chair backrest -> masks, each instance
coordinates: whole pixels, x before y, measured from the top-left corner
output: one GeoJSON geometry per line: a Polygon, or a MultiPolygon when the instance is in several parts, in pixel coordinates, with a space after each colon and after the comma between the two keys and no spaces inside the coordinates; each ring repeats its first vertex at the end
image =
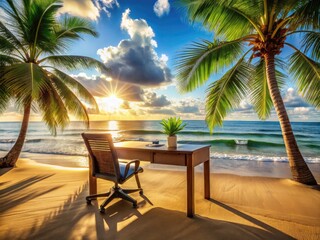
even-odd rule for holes
{"type": "Polygon", "coordinates": [[[119,181],[120,175],[119,164],[117,154],[113,144],[112,135],[105,133],[82,133],[83,138],[86,146],[89,153],[89,159],[92,165],[92,175],[95,176],[101,174],[110,180],[119,181]]]}

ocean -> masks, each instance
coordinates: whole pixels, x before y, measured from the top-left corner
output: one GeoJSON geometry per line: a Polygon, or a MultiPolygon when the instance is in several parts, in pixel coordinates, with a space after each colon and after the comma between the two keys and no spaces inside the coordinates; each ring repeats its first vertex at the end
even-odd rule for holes
{"type": "MultiPolygon", "coordinates": [[[[276,163],[288,163],[279,123],[266,121],[225,121],[222,127],[216,127],[211,135],[204,121],[196,120],[186,120],[187,125],[185,129],[178,134],[178,144],[211,144],[211,149],[212,169],[219,172],[233,172],[249,166],[254,166],[253,169],[257,169],[262,164],[264,168],[264,173],[272,171],[274,176],[277,167],[276,163]]],[[[52,136],[43,122],[30,122],[29,128],[25,144],[23,150],[24,153],[78,156],[77,160],[74,164],[80,166],[87,166],[87,159],[79,157],[87,155],[86,150],[80,134],[85,131],[96,132],[111,132],[115,141],[128,140],[134,140],[149,141],[158,140],[165,145],[167,136],[162,133],[161,128],[160,121],[91,121],[89,129],[85,129],[83,125],[79,122],[73,122],[62,132],[58,132],[57,136],[52,136]]],[[[320,122],[293,122],[292,125],[299,147],[308,164],[315,165],[319,168],[320,158],[320,122]]],[[[14,143],[19,132],[20,122],[0,122],[0,151],[6,151],[10,149],[14,143]]]]}

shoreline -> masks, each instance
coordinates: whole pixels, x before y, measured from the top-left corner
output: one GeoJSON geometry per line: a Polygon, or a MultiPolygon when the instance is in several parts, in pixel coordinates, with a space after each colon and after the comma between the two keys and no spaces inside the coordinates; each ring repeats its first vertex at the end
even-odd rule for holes
{"type": "MultiPolygon", "coordinates": [[[[291,175],[289,163],[285,162],[268,162],[232,160],[214,159],[214,156],[211,156],[210,169],[210,173],[225,174],[229,174],[241,176],[263,177],[291,179],[291,175]]],[[[84,156],[64,155],[54,154],[30,153],[26,152],[22,152],[19,158],[26,158],[31,159],[37,163],[46,164],[57,166],[76,168],[88,168],[88,158],[84,156]]],[[[157,164],[152,164],[148,162],[141,161],[145,169],[146,168],[156,170],[179,171],[185,171],[184,167],[180,166],[157,164]]],[[[320,163],[307,163],[318,183],[320,182],[320,163]]],[[[202,172],[202,165],[196,167],[197,172],[202,172]]],[[[0,156],[3,156],[6,152],[0,151],[0,156]]]]}

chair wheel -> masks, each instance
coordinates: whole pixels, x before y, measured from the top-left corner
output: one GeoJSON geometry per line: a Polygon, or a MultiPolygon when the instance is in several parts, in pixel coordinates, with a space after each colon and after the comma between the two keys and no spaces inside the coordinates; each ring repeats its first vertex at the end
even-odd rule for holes
{"type": "Polygon", "coordinates": [[[104,207],[100,207],[100,213],[105,213],[105,208],[104,207]]]}
{"type": "Polygon", "coordinates": [[[141,195],[143,195],[143,190],[140,190],[139,193],[141,195]]]}
{"type": "Polygon", "coordinates": [[[91,204],[91,200],[86,200],[87,205],[90,205],[91,204]]]}
{"type": "Polygon", "coordinates": [[[137,208],[138,204],[137,206],[137,203],[133,203],[133,208],[137,208]]]}

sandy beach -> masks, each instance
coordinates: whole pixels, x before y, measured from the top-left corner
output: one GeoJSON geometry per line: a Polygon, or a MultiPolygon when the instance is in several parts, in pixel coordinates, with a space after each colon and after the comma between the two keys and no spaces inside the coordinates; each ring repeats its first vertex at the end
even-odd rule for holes
{"type": "MultiPolygon", "coordinates": [[[[286,179],[262,177],[242,176],[231,174],[215,173],[211,174],[211,199],[206,201],[203,197],[203,177],[200,171],[196,173],[195,186],[195,206],[196,216],[191,219],[186,217],[186,179],[184,171],[158,169],[145,166],[145,172],[141,174],[141,180],[144,190],[145,196],[141,197],[137,194],[131,195],[138,200],[139,207],[135,209],[127,202],[116,200],[109,205],[104,215],[99,213],[98,205],[103,199],[93,202],[92,206],[87,206],[84,199],[88,192],[88,168],[65,167],[39,163],[30,159],[22,158],[17,162],[17,166],[10,170],[2,169],[0,179],[0,195],[2,202],[0,209],[0,221],[2,225],[0,232],[0,239],[180,239],[320,239],[320,193],[319,188],[307,186],[286,179]]],[[[105,191],[112,185],[110,182],[98,180],[98,191],[105,191]]],[[[135,186],[134,180],[130,181],[124,185],[129,188],[135,186]]],[[[50,163],[62,162],[52,158],[50,163]]],[[[50,154],[44,156],[50,159],[50,154]]]]}

